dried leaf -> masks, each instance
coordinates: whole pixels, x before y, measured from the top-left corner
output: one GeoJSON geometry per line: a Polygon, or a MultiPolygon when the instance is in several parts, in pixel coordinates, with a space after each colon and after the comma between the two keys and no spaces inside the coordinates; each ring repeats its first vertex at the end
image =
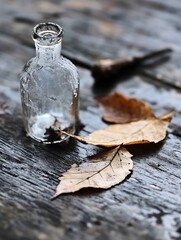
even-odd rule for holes
{"type": "Polygon", "coordinates": [[[79,166],[76,164],[72,165],[70,169],[59,178],[60,182],[53,197],[54,198],[61,194],[66,193],[75,192],[83,188],[87,188],[89,187],[106,189],[123,181],[126,177],[126,176],[130,174],[130,171],[133,167],[133,163],[131,159],[131,154],[124,148],[119,146],[115,148],[95,155],[89,158],[87,162],[82,162],[79,166]]]}
{"type": "Polygon", "coordinates": [[[133,98],[128,98],[117,92],[116,92],[111,96],[106,97],[98,99],[97,100],[97,101],[101,108],[103,112],[103,120],[110,123],[126,123],[141,120],[147,119],[155,117],[153,113],[151,108],[146,104],[143,102],[133,98]]]}
{"type": "Polygon", "coordinates": [[[142,120],[135,122],[124,124],[117,124],[111,125],[105,129],[96,131],[92,133],[88,136],[86,137],[82,137],[74,135],[69,135],[78,140],[86,143],[107,147],[111,147],[121,145],[141,144],[153,142],[156,143],[162,140],[166,137],[166,132],[167,128],[172,116],[172,113],[167,113],[159,118],[144,120],[142,120]]]}

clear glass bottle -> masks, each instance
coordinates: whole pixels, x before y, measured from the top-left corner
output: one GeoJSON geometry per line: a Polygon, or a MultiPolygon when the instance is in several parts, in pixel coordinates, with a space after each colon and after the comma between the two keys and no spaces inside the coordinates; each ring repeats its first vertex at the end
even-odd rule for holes
{"type": "Polygon", "coordinates": [[[70,133],[75,133],[76,122],[78,121],[78,109],[79,87],[79,76],[76,67],[68,60],[61,56],[61,50],[63,31],[59,25],[49,22],[47,23],[41,23],[35,26],[33,32],[33,38],[36,48],[36,57],[29,60],[27,64],[25,65],[21,75],[20,84],[22,107],[25,128],[28,135],[39,142],[50,143],[58,143],[66,140],[68,136],[62,133],[61,130],[70,133]]]}

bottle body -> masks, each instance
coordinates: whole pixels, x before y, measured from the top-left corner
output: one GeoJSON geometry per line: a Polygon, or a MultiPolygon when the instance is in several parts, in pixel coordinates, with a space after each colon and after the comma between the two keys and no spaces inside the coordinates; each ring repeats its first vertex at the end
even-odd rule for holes
{"type": "Polygon", "coordinates": [[[27,135],[40,142],[49,143],[58,143],[69,139],[67,135],[61,132],[62,131],[73,134],[75,132],[76,124],[78,120],[79,79],[78,73],[76,67],[68,60],[60,56],[60,53],[57,53],[53,46],[49,47],[44,47],[37,50],[40,51],[40,55],[30,60],[25,66],[21,75],[20,86],[22,106],[25,129],[26,129],[27,135]]]}

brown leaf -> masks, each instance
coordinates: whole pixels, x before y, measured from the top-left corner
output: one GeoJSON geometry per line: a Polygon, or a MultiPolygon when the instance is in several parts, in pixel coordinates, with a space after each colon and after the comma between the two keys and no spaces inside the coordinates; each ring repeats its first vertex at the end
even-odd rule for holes
{"type": "Polygon", "coordinates": [[[143,102],[133,98],[128,98],[117,92],[116,92],[111,96],[105,97],[98,99],[97,100],[97,101],[101,108],[103,112],[103,120],[110,123],[125,123],[146,119],[153,118],[155,117],[153,113],[151,108],[146,104],[143,102]]]}
{"type": "Polygon", "coordinates": [[[166,137],[166,132],[167,128],[172,116],[172,113],[167,113],[159,118],[144,120],[142,120],[135,122],[124,124],[117,124],[111,125],[108,127],[104,129],[96,131],[92,133],[88,136],[86,137],[82,137],[74,135],[69,135],[76,139],[83,142],[91,144],[96,145],[107,147],[111,147],[121,145],[141,144],[153,142],[156,143],[162,140],[166,137]]]}
{"type": "Polygon", "coordinates": [[[89,187],[106,189],[123,181],[126,177],[126,176],[130,174],[130,171],[133,167],[133,163],[131,159],[131,154],[124,148],[119,146],[115,148],[104,152],[102,152],[97,154],[89,158],[87,162],[82,162],[79,166],[76,164],[72,165],[70,169],[59,178],[60,182],[61,181],[57,187],[55,195],[52,197],[54,198],[61,194],[66,193],[75,192],[83,188],[87,188],[89,187]]]}

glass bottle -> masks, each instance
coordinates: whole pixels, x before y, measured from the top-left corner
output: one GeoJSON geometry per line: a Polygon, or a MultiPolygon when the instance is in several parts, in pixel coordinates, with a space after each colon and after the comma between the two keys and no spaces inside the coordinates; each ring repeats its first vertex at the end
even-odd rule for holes
{"type": "Polygon", "coordinates": [[[61,56],[61,49],[63,34],[63,30],[59,25],[49,22],[47,23],[41,23],[35,26],[33,30],[33,39],[35,43],[36,51],[36,57],[28,61],[22,72],[20,82],[20,88],[24,123],[27,135],[40,142],[49,143],[58,143],[67,140],[68,136],[62,133],[61,130],[70,133],[75,133],[76,122],[78,121],[78,109],[79,87],[79,76],[76,67],[68,60],[61,56]]]}

